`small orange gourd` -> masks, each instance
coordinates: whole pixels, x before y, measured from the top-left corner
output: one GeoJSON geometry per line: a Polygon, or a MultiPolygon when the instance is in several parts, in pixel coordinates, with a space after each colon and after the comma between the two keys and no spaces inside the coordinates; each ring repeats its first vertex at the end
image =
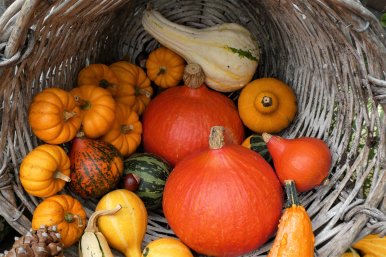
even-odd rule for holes
{"type": "Polygon", "coordinates": [[[109,65],[118,78],[119,82],[119,86],[116,93],[115,92],[114,97],[117,103],[121,103],[127,105],[140,115],[142,114],[146,107],[149,103],[153,92],[150,81],[143,69],[138,66],[125,61],[120,61],[109,65]]]}
{"type": "Polygon", "coordinates": [[[257,133],[261,133],[265,132],[270,133],[277,133],[289,126],[295,116],[297,109],[296,96],[291,88],[280,80],[273,78],[260,78],[248,83],[241,91],[238,101],[238,108],[240,117],[246,127],[257,133]]]}
{"type": "Polygon", "coordinates": [[[80,70],[77,80],[78,86],[85,85],[93,85],[100,86],[111,91],[115,91],[118,84],[118,79],[112,70],[107,65],[103,64],[90,64],[90,65],[80,70]]]}
{"type": "Polygon", "coordinates": [[[136,112],[129,107],[125,105],[121,104],[117,104],[116,116],[112,126],[106,134],[101,139],[110,143],[116,147],[124,158],[135,152],[141,141],[142,125],[136,112]]]}
{"type": "Polygon", "coordinates": [[[267,145],[269,153],[272,157],[276,173],[276,174],[283,185],[285,180],[295,180],[297,191],[302,192],[310,190],[321,184],[327,177],[331,166],[332,158],[329,148],[323,140],[311,137],[303,137],[291,139],[286,139],[279,136],[273,136],[267,133],[263,133],[262,136],[267,145]]]}
{"type": "Polygon", "coordinates": [[[179,240],[175,238],[165,237],[167,238],[159,238],[152,241],[148,244],[145,247],[142,253],[142,257],[169,257],[173,256],[178,257],[193,257],[193,255],[188,247],[179,240]]]}
{"type": "Polygon", "coordinates": [[[26,192],[37,197],[48,197],[53,195],[60,191],[65,185],[65,183],[70,181],[70,160],[66,153],[60,146],[45,144],[37,147],[28,153],[23,160],[20,167],[20,174],[19,174],[21,183],[26,192]]]}
{"type": "Polygon", "coordinates": [[[70,93],[60,88],[52,87],[43,90],[34,97],[29,107],[28,114],[28,120],[34,134],[40,139],[49,144],[61,144],[72,140],[76,135],[81,125],[81,119],[80,110],[70,93]]]}
{"type": "Polygon", "coordinates": [[[93,85],[85,85],[71,89],[71,93],[81,109],[82,117],[82,128],[85,135],[89,138],[97,138],[105,134],[109,129],[111,127],[115,117],[116,104],[110,92],[103,88],[93,85]]]}
{"type": "Polygon", "coordinates": [[[271,249],[267,257],[285,257],[289,256],[304,257],[314,257],[314,236],[311,221],[304,207],[300,205],[298,199],[294,181],[290,180],[285,180],[285,187],[288,200],[288,206],[281,217],[279,227],[271,249]]]}
{"type": "Polygon", "coordinates": [[[86,213],[79,201],[69,195],[64,194],[62,195],[55,195],[45,199],[37,206],[33,214],[32,221],[32,229],[37,229],[43,225],[50,226],[57,226],[58,231],[61,235],[62,241],[65,248],[69,247],[78,241],[84,230],[86,223],[86,213]]]}
{"type": "Polygon", "coordinates": [[[169,49],[165,47],[161,47],[151,52],[146,62],[146,66],[147,74],[150,80],[154,81],[156,85],[162,88],[167,88],[177,86],[182,79],[184,71],[185,66],[185,62],[183,58],[174,52],[169,49]]]}

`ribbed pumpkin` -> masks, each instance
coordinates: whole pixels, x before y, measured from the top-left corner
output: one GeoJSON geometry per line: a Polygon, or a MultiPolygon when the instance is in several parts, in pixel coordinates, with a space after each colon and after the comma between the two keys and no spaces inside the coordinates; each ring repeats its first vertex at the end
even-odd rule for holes
{"type": "Polygon", "coordinates": [[[116,90],[116,88],[118,84],[118,79],[113,71],[107,65],[103,64],[90,64],[90,65],[80,70],[77,80],[78,86],[85,85],[96,85],[112,91],[116,90]]]}
{"type": "Polygon", "coordinates": [[[154,81],[156,85],[162,88],[167,88],[177,86],[182,79],[184,71],[185,63],[184,59],[180,56],[169,49],[165,47],[160,47],[150,53],[146,63],[147,74],[150,80],[154,81]]]}
{"type": "Polygon", "coordinates": [[[164,158],[173,166],[191,152],[208,148],[208,137],[211,126],[220,125],[226,127],[226,140],[238,144],[242,142],[244,134],[244,129],[235,105],[230,99],[218,92],[208,89],[203,82],[205,78],[200,67],[195,64],[190,64],[186,66],[184,76],[185,86],[179,86],[170,88],[155,97],[150,103],[143,115],[142,126],[143,124],[143,143],[145,151],[158,155],[164,158]]]}
{"type": "Polygon", "coordinates": [[[40,197],[48,197],[53,195],[60,191],[70,179],[70,161],[65,151],[61,147],[54,145],[44,144],[39,146],[38,146],[28,153],[23,160],[20,167],[20,180],[23,187],[29,194],[40,197]]]}
{"type": "Polygon", "coordinates": [[[122,253],[127,257],[141,257],[141,244],[144,238],[147,226],[147,211],[141,199],[134,193],[125,189],[118,189],[110,192],[103,196],[96,206],[96,211],[114,209],[118,204],[122,206],[122,209],[117,213],[115,215],[103,216],[98,219],[98,226],[100,230],[105,237],[109,245],[122,253]]]}
{"type": "Polygon", "coordinates": [[[150,81],[143,69],[138,66],[125,61],[120,61],[109,65],[118,78],[119,82],[119,86],[117,91],[114,97],[117,103],[121,103],[127,105],[140,115],[141,115],[150,101],[151,97],[153,93],[153,89],[150,81]]]}
{"type": "Polygon", "coordinates": [[[76,137],[73,141],[69,155],[70,156],[71,170],[71,181],[69,184],[71,191],[84,198],[97,198],[102,196],[114,188],[115,188],[118,183],[123,171],[123,161],[121,155],[117,149],[111,144],[101,140],[90,139],[83,137],[76,137]]]}
{"type": "Polygon", "coordinates": [[[109,129],[111,127],[115,117],[116,104],[111,94],[108,90],[102,88],[94,85],[83,85],[72,89],[71,92],[81,109],[82,117],[82,129],[86,136],[90,138],[97,138],[105,134],[109,129]]]}
{"type": "Polygon", "coordinates": [[[32,229],[38,230],[42,225],[51,226],[57,226],[58,231],[61,235],[61,239],[65,247],[69,247],[79,240],[86,226],[86,213],[83,207],[79,201],[69,195],[64,194],[62,195],[54,195],[43,200],[36,208],[33,214],[32,221],[32,229]]]}
{"type": "Polygon", "coordinates": [[[378,257],[382,256],[386,256],[386,236],[381,237],[378,235],[374,234],[370,234],[363,238],[357,242],[354,243],[352,247],[358,250],[359,250],[365,254],[370,256],[371,255],[378,257]]]}
{"type": "Polygon", "coordinates": [[[109,130],[101,139],[112,144],[119,150],[123,157],[126,157],[135,152],[141,141],[142,129],[142,125],[136,112],[129,107],[125,105],[121,104],[116,104],[116,115],[113,124],[109,130]]]}
{"type": "Polygon", "coordinates": [[[238,256],[258,248],[266,242],[275,230],[278,224],[282,208],[282,188],[271,167],[260,155],[242,146],[234,144],[224,144],[223,127],[213,127],[211,133],[209,149],[196,152],[186,157],[177,164],[171,173],[166,183],[163,198],[163,210],[169,225],[181,241],[194,250],[200,253],[211,256],[238,256]]]}
{"type": "Polygon", "coordinates": [[[28,120],[34,134],[40,139],[50,144],[61,144],[72,140],[76,135],[81,125],[81,111],[70,93],[60,88],[52,87],[44,90],[37,94],[33,99],[29,107],[28,114],[28,120]]]}

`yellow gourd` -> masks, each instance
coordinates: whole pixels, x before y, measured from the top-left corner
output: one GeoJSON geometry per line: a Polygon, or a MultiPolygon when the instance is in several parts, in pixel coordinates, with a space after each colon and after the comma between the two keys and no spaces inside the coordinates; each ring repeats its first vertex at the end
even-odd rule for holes
{"type": "Polygon", "coordinates": [[[143,202],[136,194],[125,189],[118,189],[108,193],[101,198],[96,207],[96,211],[114,209],[117,205],[121,205],[122,207],[120,211],[114,215],[102,216],[98,218],[98,226],[100,231],[105,237],[109,245],[113,248],[123,253],[127,257],[141,257],[141,246],[147,227],[147,212],[143,202]]]}
{"type": "Polygon", "coordinates": [[[386,236],[382,237],[378,237],[380,236],[374,234],[370,234],[365,237],[352,245],[353,248],[360,251],[366,255],[369,256],[382,257],[386,256],[386,236]]]}
{"type": "Polygon", "coordinates": [[[179,240],[175,238],[159,238],[149,243],[144,249],[142,253],[142,257],[193,257],[193,256],[189,248],[179,240]]]}
{"type": "Polygon", "coordinates": [[[238,108],[240,117],[246,127],[257,133],[261,133],[265,132],[270,133],[277,133],[289,126],[295,116],[297,109],[296,96],[291,88],[280,80],[273,78],[261,78],[252,81],[242,89],[238,101],[238,108]]]}

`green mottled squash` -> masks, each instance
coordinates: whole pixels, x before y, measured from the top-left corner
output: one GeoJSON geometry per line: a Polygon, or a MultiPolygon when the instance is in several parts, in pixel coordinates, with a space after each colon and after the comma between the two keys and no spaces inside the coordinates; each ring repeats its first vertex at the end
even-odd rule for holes
{"type": "Polygon", "coordinates": [[[159,208],[162,204],[162,197],[165,184],[171,170],[171,168],[167,161],[160,157],[154,154],[148,153],[136,153],[124,160],[124,169],[123,174],[125,175],[129,173],[135,174],[139,176],[140,180],[138,188],[135,192],[142,200],[145,204],[146,208],[150,210],[159,208]]]}
{"type": "Polygon", "coordinates": [[[85,137],[76,137],[73,141],[69,155],[71,167],[71,176],[70,174],[71,181],[69,184],[71,191],[85,199],[92,198],[97,198],[102,196],[116,187],[122,174],[123,168],[123,160],[118,150],[111,144],[101,140],[89,139],[85,137]]]}

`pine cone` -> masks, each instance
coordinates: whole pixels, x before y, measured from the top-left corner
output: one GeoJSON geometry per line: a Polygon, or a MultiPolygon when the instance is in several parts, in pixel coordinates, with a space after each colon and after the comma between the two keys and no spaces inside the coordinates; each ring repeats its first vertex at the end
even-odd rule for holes
{"type": "Polygon", "coordinates": [[[48,227],[43,226],[36,230],[32,230],[32,229],[23,236],[19,238],[15,236],[15,241],[11,250],[9,251],[5,251],[4,254],[0,254],[0,257],[59,257],[63,257],[63,244],[61,241],[61,237],[57,230],[56,226],[48,227]]]}

